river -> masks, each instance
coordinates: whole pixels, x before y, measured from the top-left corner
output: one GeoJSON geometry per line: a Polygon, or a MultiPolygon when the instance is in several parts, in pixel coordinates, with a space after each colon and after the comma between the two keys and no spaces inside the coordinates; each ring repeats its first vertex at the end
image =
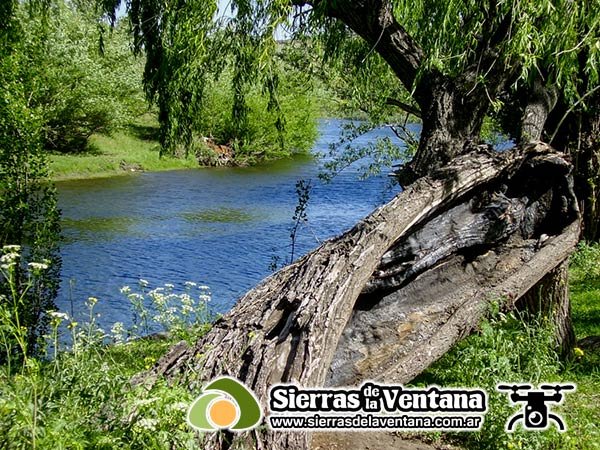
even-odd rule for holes
{"type": "MultiPolygon", "coordinates": [[[[389,177],[384,174],[361,181],[354,165],[343,171],[328,184],[317,179],[323,162],[306,156],[248,168],[218,168],[140,173],[109,178],[58,182],[59,204],[63,215],[62,274],[61,287],[57,303],[60,309],[81,316],[85,310],[84,302],[90,295],[100,299],[95,309],[100,315],[99,323],[105,327],[117,321],[131,323],[130,304],[119,289],[127,285],[135,289],[140,278],[147,280],[151,289],[172,282],[180,291],[186,280],[209,286],[212,294],[212,309],[216,312],[226,312],[238,297],[271,273],[270,265],[274,258],[284,261],[290,257],[292,217],[297,204],[296,183],[298,179],[311,180],[312,188],[307,210],[308,222],[299,229],[295,258],[318,246],[320,242],[343,232],[395,194],[399,187],[390,187],[389,177]]],[[[342,120],[320,121],[320,137],[312,151],[326,153],[330,143],[337,141],[340,135],[342,120]]],[[[397,140],[389,130],[377,130],[359,138],[358,143],[364,143],[383,135],[397,140]]]]}

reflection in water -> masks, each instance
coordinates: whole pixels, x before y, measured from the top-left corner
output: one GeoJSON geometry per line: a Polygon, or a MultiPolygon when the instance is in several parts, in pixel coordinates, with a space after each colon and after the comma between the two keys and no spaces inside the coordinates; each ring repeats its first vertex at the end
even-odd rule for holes
{"type": "MultiPolygon", "coordinates": [[[[238,297],[267,275],[273,257],[286,262],[290,253],[290,230],[296,203],[295,183],[299,179],[311,179],[313,187],[307,212],[309,221],[300,231],[296,245],[296,257],[314,248],[318,243],[347,229],[392,195],[385,175],[359,182],[356,171],[346,170],[329,185],[318,181],[319,164],[311,158],[303,157],[249,168],[217,168],[137,174],[104,179],[82,180],[58,183],[60,205],[62,209],[65,240],[62,247],[63,266],[61,291],[58,302],[61,309],[69,311],[72,300],[76,312],[83,312],[86,297],[95,296],[101,300],[95,308],[101,315],[99,322],[105,326],[116,321],[130,322],[129,303],[118,291],[124,285],[135,286],[140,278],[148,280],[152,288],[169,282],[182,287],[186,280],[211,286],[214,307],[220,312],[227,311],[238,297]]],[[[322,135],[314,151],[326,153],[328,144],[339,137],[339,120],[322,123],[322,135]]]]}
{"type": "Polygon", "coordinates": [[[231,208],[220,208],[218,209],[211,209],[194,212],[188,212],[180,213],[183,219],[190,222],[214,222],[237,223],[250,222],[260,217],[254,217],[251,213],[241,209],[231,208]]]}

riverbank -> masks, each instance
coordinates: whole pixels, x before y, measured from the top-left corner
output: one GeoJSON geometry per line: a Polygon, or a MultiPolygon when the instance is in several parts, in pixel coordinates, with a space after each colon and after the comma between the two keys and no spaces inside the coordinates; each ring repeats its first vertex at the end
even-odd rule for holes
{"type": "MultiPolygon", "coordinates": [[[[90,137],[87,151],[79,153],[50,153],[48,158],[51,179],[55,181],[78,180],[110,177],[145,171],[154,172],[205,167],[241,167],[288,158],[301,154],[309,155],[308,149],[298,149],[294,151],[258,151],[237,155],[231,146],[219,144],[211,138],[205,138],[197,142],[196,151],[190,151],[187,156],[176,157],[168,155],[160,155],[159,126],[154,115],[146,114],[120,130],[109,135],[96,133],[90,137]]],[[[309,133],[306,137],[312,146],[315,136],[309,133]]]]}
{"type": "MultiPolygon", "coordinates": [[[[211,327],[207,320],[196,321],[196,327],[182,328],[177,315],[166,314],[170,305],[164,304],[163,316],[175,318],[167,326],[169,333],[153,339],[132,339],[124,342],[123,324],[115,324],[110,330],[100,331],[95,322],[79,325],[63,314],[53,316],[55,333],[61,320],[66,320],[74,340],[81,339],[80,344],[71,351],[59,352],[52,360],[31,358],[22,370],[12,371],[0,365],[0,432],[14,448],[57,448],[114,448],[133,449],[196,448],[198,435],[187,426],[185,419],[187,408],[197,394],[188,390],[186,382],[167,383],[162,379],[150,386],[130,384],[132,376],[152,367],[161,356],[182,339],[192,344],[211,327]],[[105,339],[112,339],[113,345],[105,346],[105,339]]],[[[336,439],[317,436],[313,449],[322,448],[363,450],[393,445],[417,449],[452,449],[597,449],[599,440],[597,392],[600,388],[598,373],[599,349],[576,349],[574,360],[561,365],[549,351],[547,334],[542,324],[527,324],[510,315],[500,315],[481,325],[481,330],[460,344],[420,377],[420,384],[431,384],[485,387],[490,394],[490,406],[482,431],[473,433],[382,434],[376,433],[353,433],[351,442],[340,432],[336,439]],[[520,430],[510,435],[503,430],[506,420],[517,408],[509,406],[506,395],[495,393],[496,383],[502,381],[530,381],[536,383],[541,376],[545,382],[576,382],[578,391],[567,394],[564,406],[552,406],[566,420],[568,430],[559,434],[554,427],[540,433],[520,430]]],[[[575,328],[580,337],[589,333],[600,334],[600,323],[595,312],[590,309],[600,291],[600,277],[589,275],[589,268],[600,265],[600,248],[582,245],[572,261],[570,274],[575,328]]],[[[147,296],[161,302],[165,295],[156,290],[147,296]]],[[[88,299],[90,317],[94,317],[96,299],[88,299]]],[[[187,297],[179,296],[173,304],[181,309],[187,297]]],[[[188,289],[205,289],[190,283],[188,289]]],[[[136,294],[135,289],[124,293],[136,294]]]]}
{"type": "Polygon", "coordinates": [[[110,177],[140,171],[158,171],[196,168],[200,166],[192,153],[186,157],[178,158],[160,155],[160,145],[158,141],[158,124],[151,118],[144,116],[125,128],[110,135],[94,134],[90,139],[89,151],[83,153],[75,154],[58,154],[54,153],[49,155],[49,166],[52,179],[56,181],[80,179],[110,177]]]}

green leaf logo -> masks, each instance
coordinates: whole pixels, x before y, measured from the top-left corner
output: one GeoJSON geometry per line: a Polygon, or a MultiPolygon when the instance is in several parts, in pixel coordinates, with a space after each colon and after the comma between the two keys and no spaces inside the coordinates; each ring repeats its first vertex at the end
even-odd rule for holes
{"type": "Polygon", "coordinates": [[[230,377],[221,377],[211,381],[203,390],[200,396],[193,402],[188,411],[187,420],[192,427],[201,431],[213,431],[223,429],[228,429],[234,431],[242,431],[254,428],[262,418],[262,411],[259,403],[254,393],[237,380],[230,377]]]}

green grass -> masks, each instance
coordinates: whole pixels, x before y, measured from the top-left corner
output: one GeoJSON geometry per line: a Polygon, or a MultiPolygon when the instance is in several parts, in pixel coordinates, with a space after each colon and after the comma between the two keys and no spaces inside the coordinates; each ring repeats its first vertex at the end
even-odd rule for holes
{"type": "Polygon", "coordinates": [[[144,116],[122,130],[109,135],[96,134],[91,137],[88,151],[80,154],[60,154],[54,153],[49,155],[49,163],[52,179],[59,180],[105,177],[131,173],[132,168],[148,171],[156,171],[180,169],[197,168],[198,164],[193,155],[180,158],[159,155],[160,146],[157,139],[158,125],[150,116],[144,116]]]}
{"type": "MultiPolygon", "coordinates": [[[[184,383],[167,384],[160,381],[151,387],[130,385],[132,375],[149,368],[181,337],[193,342],[209,328],[207,316],[199,317],[200,328],[190,330],[170,312],[172,307],[191,301],[182,295],[171,300],[172,286],[166,285],[164,290],[147,292],[146,283],[140,280],[141,295],[128,288],[122,291],[130,301],[138,317],[151,319],[172,331],[172,337],[164,339],[138,339],[125,342],[117,338],[123,331],[100,332],[94,325],[93,301],[90,305],[89,322],[71,327],[72,341],[78,343],[68,351],[61,351],[56,359],[30,358],[20,369],[0,367],[0,448],[7,449],[113,449],[138,449],[202,448],[197,435],[185,423],[185,410],[197,393],[189,392],[184,383]],[[149,314],[145,304],[151,300],[158,315],[149,314]],[[116,344],[108,346],[103,343],[111,336],[116,344]]],[[[495,311],[480,326],[479,331],[463,341],[414,381],[413,385],[474,386],[485,388],[490,396],[490,406],[482,430],[476,433],[428,434],[428,440],[448,442],[466,449],[600,449],[599,408],[600,376],[600,352],[577,349],[571,362],[561,362],[554,350],[553,333],[545,320],[495,311]],[[577,392],[567,394],[564,405],[553,407],[566,420],[568,431],[561,434],[553,427],[543,432],[530,432],[519,429],[510,435],[504,431],[505,422],[517,409],[509,405],[506,394],[494,392],[497,382],[576,382],[577,392]]],[[[600,246],[582,245],[572,261],[571,280],[574,325],[579,338],[589,335],[600,335],[600,321],[597,321],[600,280],[593,272],[600,261],[600,246]]],[[[187,289],[207,305],[207,287],[190,284],[187,289]]],[[[135,332],[148,330],[141,321],[135,332]]],[[[11,332],[10,326],[4,323],[3,332],[11,332]]],[[[55,322],[50,340],[59,328],[55,322]]]]}
{"type": "Polygon", "coordinates": [[[152,367],[171,346],[183,339],[193,343],[209,329],[208,291],[205,286],[186,284],[185,293],[177,293],[171,284],[148,292],[146,282],[140,279],[140,290],[122,289],[138,319],[128,331],[120,324],[115,324],[108,332],[96,326],[94,307],[96,299],[88,298],[89,318],[81,323],[63,314],[52,314],[50,334],[44,338],[52,359],[38,356],[20,357],[16,347],[7,347],[12,342],[4,337],[22,332],[7,317],[5,308],[0,315],[0,325],[2,349],[10,350],[12,364],[0,365],[0,449],[143,449],[202,448],[198,443],[198,435],[186,423],[186,412],[195,395],[182,383],[159,379],[154,383],[131,384],[132,376],[152,367]],[[147,333],[149,326],[168,331],[163,337],[139,338],[139,333],[147,333]],[[60,343],[59,335],[69,336],[69,344],[60,343]]]}
{"type": "Polygon", "coordinates": [[[168,386],[162,381],[149,389],[143,386],[131,387],[130,380],[133,375],[148,368],[176,342],[172,339],[162,340],[142,339],[125,344],[105,347],[91,346],[79,351],[61,353],[55,361],[32,360],[21,373],[12,374],[0,369],[0,428],[2,448],[37,449],[121,448],[126,449],[149,448],[189,448],[193,445],[195,436],[185,423],[186,406],[194,399],[191,392],[179,385],[168,386]]]}
{"type": "Polygon", "coordinates": [[[584,243],[580,243],[577,251],[572,259],[570,274],[570,290],[573,307],[573,318],[575,330],[579,339],[591,335],[600,336],[600,244],[590,245],[584,243]]]}
{"type": "MultiPolygon", "coordinates": [[[[508,314],[496,313],[481,324],[479,332],[464,340],[415,380],[415,384],[438,384],[444,386],[472,386],[484,387],[490,395],[490,408],[481,431],[476,433],[436,434],[435,439],[450,441],[466,449],[600,449],[600,430],[598,419],[600,412],[600,351],[576,348],[571,361],[560,361],[554,349],[553,331],[542,318],[525,317],[515,313],[508,314]],[[556,411],[564,417],[568,428],[566,433],[558,433],[553,426],[545,432],[530,432],[519,429],[510,435],[504,431],[505,420],[516,411],[516,407],[509,407],[506,394],[494,392],[498,382],[514,382],[538,384],[544,382],[573,382],[577,384],[577,392],[566,394],[564,405],[556,406],[556,411]]],[[[570,285],[573,323],[577,339],[600,334],[600,245],[580,244],[578,251],[571,260],[570,285]]]]}

